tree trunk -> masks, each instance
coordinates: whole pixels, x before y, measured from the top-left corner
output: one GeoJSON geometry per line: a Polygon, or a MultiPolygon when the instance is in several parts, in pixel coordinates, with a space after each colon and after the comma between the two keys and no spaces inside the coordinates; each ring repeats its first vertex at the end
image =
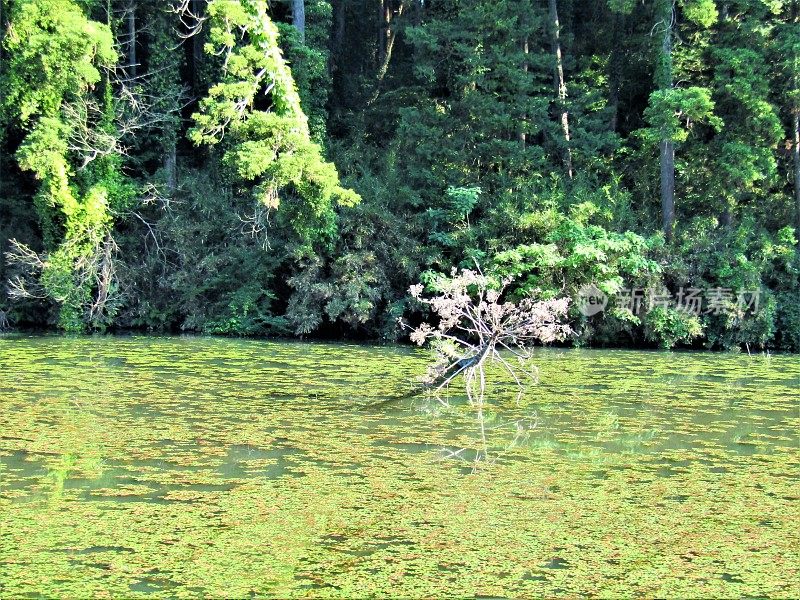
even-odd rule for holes
{"type": "Polygon", "coordinates": [[[623,58],[621,45],[624,34],[623,28],[625,21],[624,15],[618,13],[614,15],[613,38],[613,46],[611,52],[609,71],[609,92],[610,130],[615,133],[618,129],[619,99],[622,78],[623,64],[623,58]]]}
{"type": "MultiPolygon", "coordinates": [[[[383,19],[381,51],[382,58],[379,64],[377,76],[379,82],[385,77],[392,55],[395,39],[395,35],[391,28],[392,17],[391,0],[383,0],[384,11],[383,14],[383,19]]],[[[402,15],[404,8],[404,2],[401,2],[399,9],[398,16],[402,15]]]]}
{"type": "Polygon", "coordinates": [[[428,383],[426,387],[434,387],[439,388],[453,380],[459,374],[471,368],[479,368],[486,359],[494,346],[493,341],[485,341],[483,346],[479,346],[475,354],[470,357],[459,360],[451,364],[438,375],[432,382],[428,383]]]}
{"type": "MultiPolygon", "coordinates": [[[[674,201],[675,181],[675,158],[674,141],[665,133],[660,145],[660,177],[662,212],[662,222],[664,234],[668,239],[672,237],[675,220],[675,205],[674,201]]],[[[662,90],[672,89],[672,55],[673,13],[674,7],[673,0],[666,0],[663,16],[664,33],[662,43],[661,66],[657,69],[658,87],[662,90]]]]}
{"type": "MultiPolygon", "coordinates": [[[[527,34],[522,41],[521,46],[523,54],[523,61],[522,70],[526,78],[529,72],[528,56],[529,54],[529,37],[527,34]]],[[[519,128],[518,138],[523,148],[526,144],[526,137],[525,128],[528,114],[523,114],[519,128]]]]}
{"type": "Polygon", "coordinates": [[[798,240],[798,245],[800,245],[800,112],[796,109],[793,116],[793,135],[794,139],[793,148],[794,188],[796,215],[796,236],[798,240]]]}
{"type": "Polygon", "coordinates": [[[299,36],[302,43],[305,43],[305,0],[292,0],[292,14],[293,24],[299,33],[299,36]]]}
{"type": "Polygon", "coordinates": [[[668,239],[672,236],[675,218],[674,191],[674,142],[670,139],[663,139],[660,145],[661,186],[662,220],[664,233],[668,239]]]}
{"type": "Polygon", "coordinates": [[[339,0],[334,2],[333,8],[334,12],[333,50],[338,61],[341,57],[343,52],[346,27],[346,0],[339,0]]]}
{"type": "MultiPolygon", "coordinates": [[[[203,47],[203,36],[199,30],[192,37],[192,63],[191,67],[193,88],[196,94],[199,90],[200,80],[200,64],[202,63],[204,50],[203,47]]],[[[199,18],[202,14],[205,3],[203,0],[191,0],[192,4],[192,13],[199,18]]]]}
{"type": "Polygon", "coordinates": [[[126,16],[127,24],[128,46],[128,76],[134,79],[137,75],[137,66],[136,39],[136,19],[135,15],[136,11],[136,2],[131,2],[128,7],[126,16]]]}
{"type": "Polygon", "coordinates": [[[559,105],[560,117],[560,122],[566,145],[566,150],[564,159],[569,178],[572,179],[573,175],[572,156],[570,145],[570,134],[568,113],[566,107],[567,88],[565,83],[563,66],[562,53],[560,41],[560,27],[557,9],[557,0],[549,0],[549,9],[550,21],[552,29],[552,50],[555,57],[555,62],[554,83],[559,105]]]}
{"type": "Polygon", "coordinates": [[[176,165],[177,161],[176,156],[176,145],[173,141],[164,153],[164,165],[166,186],[171,196],[173,195],[177,187],[177,180],[176,165]]]}
{"type": "MultiPolygon", "coordinates": [[[[370,105],[376,101],[380,93],[380,87],[388,71],[392,56],[396,38],[395,33],[391,30],[391,25],[393,18],[393,12],[391,6],[391,0],[382,0],[383,13],[382,40],[379,44],[379,52],[381,59],[377,68],[375,88],[367,103],[370,105]]],[[[402,16],[406,6],[406,0],[401,0],[397,12],[398,17],[402,16]]]]}
{"type": "Polygon", "coordinates": [[[391,19],[391,8],[390,6],[391,0],[380,0],[378,7],[378,20],[377,43],[377,52],[376,57],[378,70],[384,64],[387,52],[389,28],[391,19]]]}

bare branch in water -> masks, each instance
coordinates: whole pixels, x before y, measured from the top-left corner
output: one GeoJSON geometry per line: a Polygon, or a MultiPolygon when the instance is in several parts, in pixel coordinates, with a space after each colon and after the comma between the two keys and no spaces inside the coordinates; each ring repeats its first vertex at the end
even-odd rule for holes
{"type": "Polygon", "coordinates": [[[511,280],[497,282],[485,275],[477,265],[477,270],[453,271],[451,278],[440,277],[434,284],[437,293],[431,297],[423,297],[424,287],[420,284],[410,287],[410,294],[419,302],[428,306],[439,320],[435,327],[428,323],[423,323],[411,332],[410,339],[421,346],[430,341],[439,358],[429,369],[425,382],[436,391],[442,390],[460,376],[464,376],[468,398],[475,406],[482,407],[486,389],[486,363],[497,363],[512,377],[521,394],[524,389],[523,379],[535,380],[537,370],[527,368],[535,344],[561,341],[573,333],[565,321],[569,303],[569,298],[544,300],[528,297],[516,302],[505,299],[511,280]],[[518,366],[502,355],[503,350],[518,360],[518,366]]]}

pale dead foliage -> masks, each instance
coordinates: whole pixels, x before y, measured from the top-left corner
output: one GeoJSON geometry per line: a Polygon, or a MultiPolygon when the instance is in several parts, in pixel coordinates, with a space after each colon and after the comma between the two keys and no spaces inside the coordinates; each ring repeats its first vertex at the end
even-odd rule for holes
{"type": "Polygon", "coordinates": [[[426,375],[426,382],[439,392],[460,375],[464,375],[468,397],[472,403],[480,405],[483,401],[486,387],[486,363],[498,363],[515,381],[521,393],[524,388],[523,381],[535,378],[536,370],[530,363],[534,346],[566,339],[573,332],[565,322],[570,300],[566,298],[544,300],[528,297],[516,302],[505,299],[510,280],[497,282],[478,270],[453,271],[450,278],[440,277],[435,284],[437,293],[430,297],[423,296],[424,287],[420,284],[411,287],[409,293],[419,302],[428,306],[438,319],[438,325],[423,323],[411,332],[410,339],[420,346],[430,342],[437,354],[437,360],[426,375]]]}

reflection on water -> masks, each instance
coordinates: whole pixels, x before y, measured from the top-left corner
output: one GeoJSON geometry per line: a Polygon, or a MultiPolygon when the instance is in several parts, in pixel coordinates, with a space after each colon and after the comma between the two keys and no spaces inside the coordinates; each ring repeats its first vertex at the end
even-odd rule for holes
{"type": "Polygon", "coordinates": [[[449,596],[540,596],[566,594],[717,596],[800,596],[798,505],[800,358],[708,354],[545,350],[538,354],[541,382],[517,401],[515,388],[502,379],[489,391],[481,419],[454,387],[446,405],[433,398],[407,396],[412,380],[425,369],[426,353],[410,348],[288,343],[198,338],[28,338],[0,337],[0,596],[172,595],[449,596]]]}

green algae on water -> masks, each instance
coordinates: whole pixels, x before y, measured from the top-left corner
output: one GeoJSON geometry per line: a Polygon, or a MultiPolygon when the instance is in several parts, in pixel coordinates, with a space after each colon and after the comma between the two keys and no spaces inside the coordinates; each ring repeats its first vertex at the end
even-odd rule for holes
{"type": "Polygon", "coordinates": [[[483,443],[475,413],[453,388],[447,407],[424,397],[402,399],[412,379],[424,371],[427,354],[410,348],[288,343],[197,338],[5,338],[0,346],[0,596],[242,597],[487,596],[800,596],[798,508],[799,357],[612,351],[539,351],[540,383],[517,402],[514,387],[498,381],[486,407],[486,456],[477,464],[483,443]]]}

